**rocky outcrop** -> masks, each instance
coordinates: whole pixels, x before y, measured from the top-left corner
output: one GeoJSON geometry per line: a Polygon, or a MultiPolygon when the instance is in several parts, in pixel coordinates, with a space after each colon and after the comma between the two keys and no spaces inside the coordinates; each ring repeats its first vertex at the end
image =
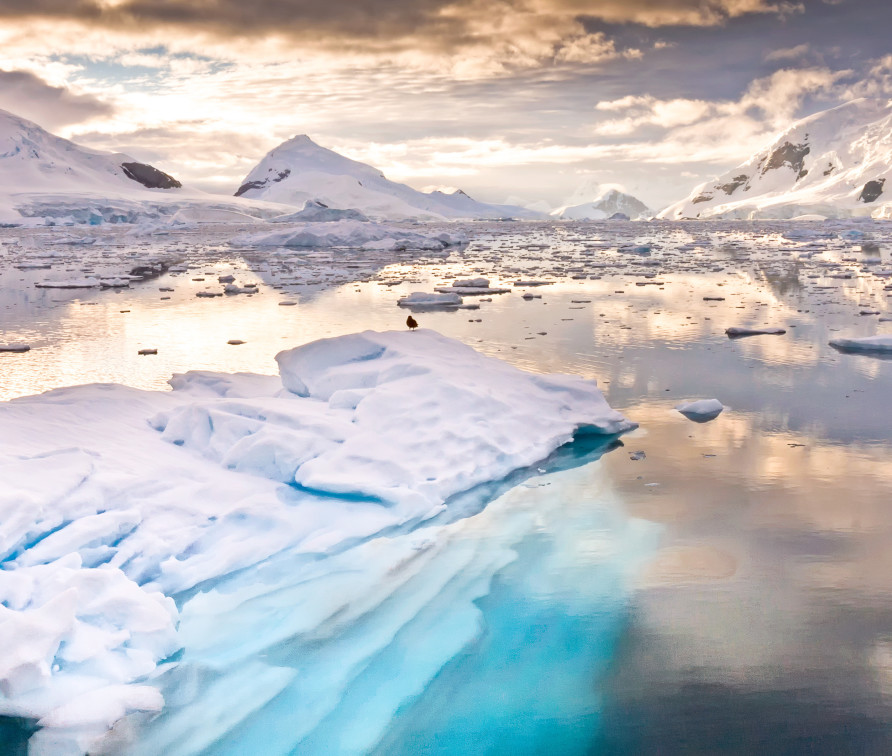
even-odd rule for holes
{"type": "Polygon", "coordinates": [[[883,192],[885,178],[881,178],[881,179],[868,181],[864,186],[859,196],[858,200],[865,203],[870,203],[876,201],[883,192]]]}
{"type": "Polygon", "coordinates": [[[139,183],[148,188],[157,189],[164,189],[181,188],[182,184],[178,180],[166,173],[150,165],[137,162],[123,162],[121,167],[127,177],[139,183]]]}
{"type": "MultiPolygon", "coordinates": [[[[763,175],[770,170],[775,170],[785,166],[790,167],[797,175],[797,180],[805,176],[808,172],[804,167],[805,157],[810,153],[811,149],[808,143],[794,144],[790,142],[786,142],[774,150],[770,155],[762,170],[763,175]]],[[[809,134],[805,134],[806,140],[809,134]]]]}
{"type": "Polygon", "coordinates": [[[251,190],[262,189],[272,183],[277,183],[287,178],[291,175],[291,170],[286,168],[275,175],[261,180],[248,181],[239,187],[234,196],[238,197],[251,190]]]}

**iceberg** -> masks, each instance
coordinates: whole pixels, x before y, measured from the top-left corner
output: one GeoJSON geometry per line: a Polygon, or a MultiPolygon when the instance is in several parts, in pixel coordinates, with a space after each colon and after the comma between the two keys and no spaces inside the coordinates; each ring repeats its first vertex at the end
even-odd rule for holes
{"type": "Polygon", "coordinates": [[[281,230],[239,235],[230,240],[230,245],[243,247],[329,248],[333,247],[374,249],[387,251],[408,249],[431,250],[442,250],[450,246],[464,243],[468,240],[463,234],[442,232],[426,234],[407,230],[394,225],[346,218],[327,222],[309,222],[290,224],[281,230]]]}
{"type": "MultiPolygon", "coordinates": [[[[31,751],[52,756],[85,752],[170,709],[173,716],[198,689],[212,691],[224,659],[273,646],[300,632],[307,638],[331,637],[403,588],[413,597],[391,616],[376,611],[366,644],[384,644],[441,590],[461,596],[451,654],[477,631],[473,600],[484,593],[494,572],[512,558],[508,548],[464,554],[461,548],[444,551],[451,530],[493,498],[541,468],[561,464],[561,451],[576,437],[597,438],[596,451],[636,425],[608,406],[594,381],[571,376],[529,374],[432,331],[411,332],[368,332],[318,341],[278,354],[279,376],[194,372],[173,376],[170,391],[142,391],[112,384],[72,387],[0,404],[0,469],[4,482],[0,501],[0,714],[32,722],[31,751]],[[285,590],[300,592],[292,609],[279,596],[253,599],[251,593],[282,578],[281,564],[288,564],[285,590]],[[260,627],[244,625],[257,613],[237,614],[241,602],[273,602],[260,627]],[[446,566],[419,583],[413,576],[432,558],[446,566]],[[231,587],[219,593],[213,589],[226,579],[231,587]]],[[[196,752],[214,741],[198,743],[298,682],[303,706],[316,706],[305,727],[325,715],[328,698],[307,697],[308,687],[364,667],[365,645],[345,637],[350,656],[336,654],[338,643],[318,652],[318,681],[275,666],[255,670],[246,656],[243,683],[214,698],[222,719],[194,733],[194,708],[183,714],[193,735],[176,734],[177,753],[196,752]]]]}

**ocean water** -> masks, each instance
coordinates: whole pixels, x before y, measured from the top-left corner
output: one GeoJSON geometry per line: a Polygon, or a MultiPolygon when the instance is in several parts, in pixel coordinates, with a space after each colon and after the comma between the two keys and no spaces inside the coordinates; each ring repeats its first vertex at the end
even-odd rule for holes
{"type": "MultiPolygon", "coordinates": [[[[247,251],[228,248],[211,231],[137,242],[118,237],[96,245],[51,245],[48,233],[4,231],[0,275],[1,342],[27,342],[31,352],[0,355],[0,397],[11,398],[74,383],[112,381],[161,390],[172,373],[193,369],[275,373],[275,352],[313,339],[361,330],[406,327],[398,296],[480,274],[511,289],[472,310],[414,312],[421,323],[531,371],[576,373],[597,379],[610,403],[642,426],[611,447],[573,449],[498,495],[431,527],[368,544],[328,565],[307,565],[288,553],[179,600],[185,649],[158,680],[169,706],[158,718],[135,719],[108,744],[108,752],[235,754],[537,754],[890,753],[892,743],[892,363],[877,356],[841,354],[826,343],[833,337],[890,333],[890,229],[884,224],[702,224],[499,224],[471,226],[472,244],[442,255],[247,251]],[[400,548],[419,556],[399,579],[381,575],[382,598],[348,625],[332,620],[328,632],[308,637],[287,609],[311,605],[314,590],[355,590],[357,570],[400,548]],[[38,290],[33,283],[95,271],[124,272],[142,259],[175,257],[186,269],[120,290],[38,290]],[[262,284],[257,294],[198,299],[194,294],[227,274],[262,284]],[[714,422],[694,424],[672,409],[678,402],[714,397],[727,406],[714,422]],[[728,339],[726,327],[782,326],[785,335],[728,339]],[[24,258],[49,260],[49,270],[16,268],[24,258]],[[515,288],[524,279],[548,284],[515,288]]],[[[1,732],[22,741],[29,723],[9,722],[1,732]]]]}

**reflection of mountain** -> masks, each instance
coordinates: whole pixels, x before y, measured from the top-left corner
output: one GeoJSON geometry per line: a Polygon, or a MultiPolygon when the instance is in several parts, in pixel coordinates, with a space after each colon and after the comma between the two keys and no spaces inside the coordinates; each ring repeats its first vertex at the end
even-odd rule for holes
{"type": "Polygon", "coordinates": [[[781,266],[757,266],[757,272],[759,276],[777,296],[782,296],[801,293],[804,287],[800,278],[803,267],[799,261],[794,260],[785,263],[781,266]]]}
{"type": "Polygon", "coordinates": [[[696,187],[687,198],[662,211],[659,217],[672,219],[691,218],[777,218],[781,219],[810,214],[832,217],[867,216],[886,218],[892,216],[892,203],[886,182],[892,175],[892,103],[861,99],[811,116],[795,123],[769,146],[741,165],[710,181],[696,187]]]}

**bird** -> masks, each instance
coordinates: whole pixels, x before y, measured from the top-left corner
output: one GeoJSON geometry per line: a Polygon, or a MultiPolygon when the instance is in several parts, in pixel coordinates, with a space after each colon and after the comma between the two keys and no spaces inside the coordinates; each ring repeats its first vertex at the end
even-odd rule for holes
{"type": "Polygon", "coordinates": [[[410,330],[415,330],[418,326],[418,322],[410,314],[407,318],[406,323],[410,330]]]}

